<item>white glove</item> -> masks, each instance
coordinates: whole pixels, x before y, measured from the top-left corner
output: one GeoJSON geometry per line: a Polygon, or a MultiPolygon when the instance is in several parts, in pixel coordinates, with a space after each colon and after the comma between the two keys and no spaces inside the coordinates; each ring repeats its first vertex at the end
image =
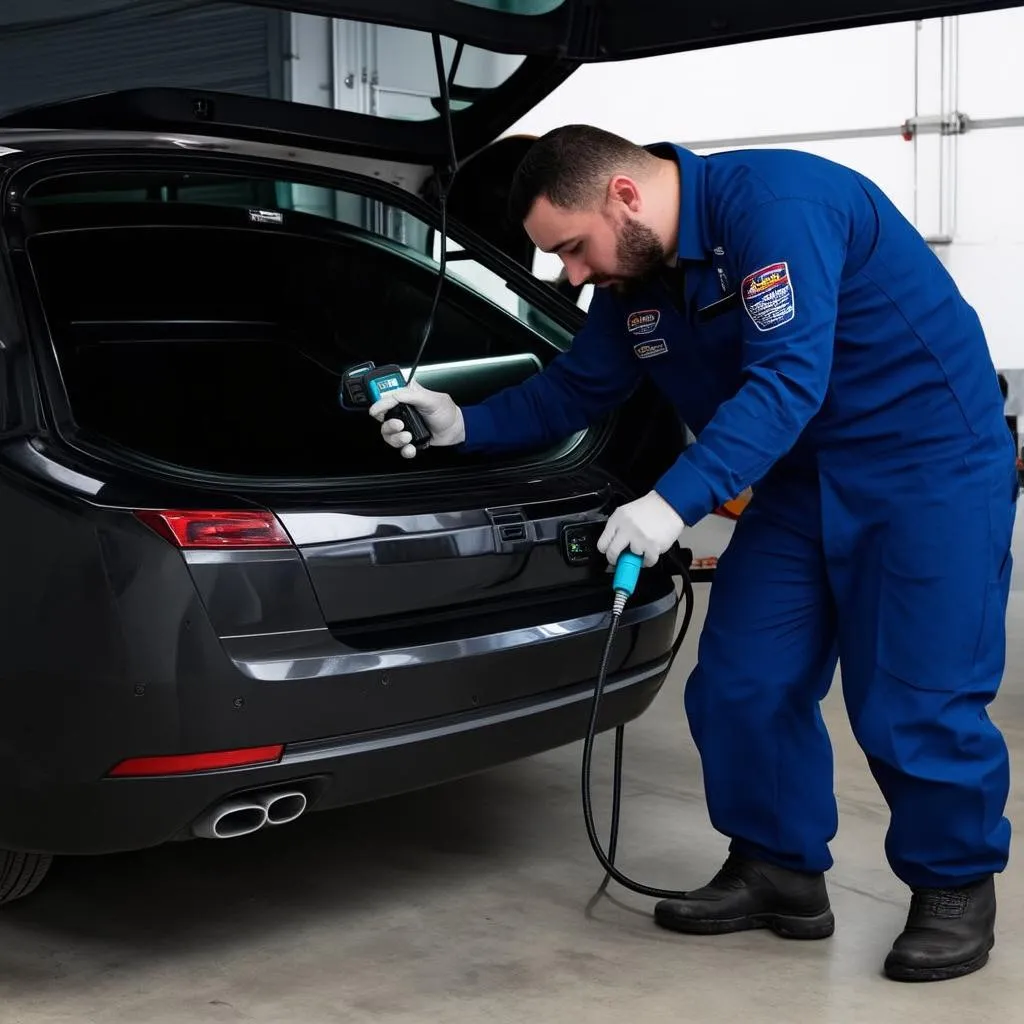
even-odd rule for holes
{"type": "Polygon", "coordinates": [[[614,566],[622,552],[628,549],[644,558],[644,566],[650,568],[676,542],[685,527],[685,523],[670,505],[656,492],[652,490],[645,496],[617,508],[609,518],[597,545],[598,550],[607,556],[609,563],[614,566]]]}
{"type": "Polygon", "coordinates": [[[402,457],[413,458],[416,454],[416,449],[411,443],[411,434],[400,419],[387,419],[387,413],[400,403],[416,408],[420,413],[430,434],[429,445],[446,446],[461,444],[465,439],[465,429],[462,412],[449,395],[424,388],[414,379],[408,386],[387,392],[369,410],[370,415],[382,423],[381,433],[386,443],[401,450],[402,457]]]}

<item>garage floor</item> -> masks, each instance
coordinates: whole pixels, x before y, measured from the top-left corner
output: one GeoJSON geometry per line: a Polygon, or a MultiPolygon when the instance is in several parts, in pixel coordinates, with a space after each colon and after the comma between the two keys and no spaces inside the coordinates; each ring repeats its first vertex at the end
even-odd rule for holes
{"type": "MultiPolygon", "coordinates": [[[[373,806],[314,817],[247,841],[189,844],[134,855],[58,863],[43,890],[0,914],[0,1024],[227,1022],[386,1022],[671,1021],[889,1022],[908,1015],[937,1024],[1019,1019],[1019,966],[1024,950],[1024,882],[1015,861],[1000,881],[1000,926],[990,967],[961,981],[921,987],[895,985],[880,976],[881,960],[905,919],[907,893],[889,873],[881,851],[887,815],[846,725],[837,688],[827,707],[836,749],[841,822],[830,886],[838,931],[830,941],[795,945],[763,933],[690,939],[657,930],[650,920],[650,903],[618,889],[589,906],[602,875],[590,852],[578,803],[579,748],[566,749],[460,783],[373,806]]],[[[627,732],[627,784],[620,863],[628,872],[658,886],[691,887],[705,882],[725,857],[725,842],[707,824],[696,757],[683,724],[680,691],[694,652],[692,641],[680,656],[677,673],[651,712],[627,732]]],[[[1016,756],[1010,819],[1021,823],[1024,769],[1024,572],[1020,572],[1010,611],[1011,642],[1007,680],[994,712],[1016,756]]],[[[601,742],[598,799],[606,809],[610,737],[601,742]]]]}

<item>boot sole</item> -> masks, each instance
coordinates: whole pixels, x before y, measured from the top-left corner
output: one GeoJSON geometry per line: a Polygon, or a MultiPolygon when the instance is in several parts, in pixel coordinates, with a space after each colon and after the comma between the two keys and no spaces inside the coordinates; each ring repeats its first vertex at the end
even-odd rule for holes
{"type": "Polygon", "coordinates": [[[885,975],[891,980],[902,982],[931,982],[956,979],[971,974],[985,966],[990,958],[990,952],[994,945],[994,939],[989,942],[985,951],[972,959],[955,964],[939,967],[913,967],[887,960],[884,966],[885,975]]]}
{"type": "Polygon", "coordinates": [[[797,940],[817,940],[827,938],[833,935],[835,928],[834,914],[830,909],[820,914],[812,916],[787,915],[766,913],[731,919],[697,919],[680,917],[670,914],[655,912],[656,921],[662,928],[692,935],[715,935],[762,929],[770,930],[782,938],[797,940]]]}

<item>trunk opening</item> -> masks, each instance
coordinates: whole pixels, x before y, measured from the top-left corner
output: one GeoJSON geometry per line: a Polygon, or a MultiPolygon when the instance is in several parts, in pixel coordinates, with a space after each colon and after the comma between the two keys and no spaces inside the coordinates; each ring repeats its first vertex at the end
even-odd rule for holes
{"type": "MultiPolygon", "coordinates": [[[[411,464],[381,442],[378,424],[365,413],[343,410],[337,400],[341,373],[366,359],[409,367],[419,344],[437,281],[431,233],[419,219],[375,200],[330,190],[330,215],[306,212],[317,198],[303,185],[305,208],[256,212],[248,203],[268,195],[237,180],[197,183],[184,182],[172,191],[90,183],[88,192],[75,191],[64,177],[25,204],[37,229],[25,243],[67,407],[58,418],[65,436],[93,448],[106,446],[183,471],[248,478],[332,480],[410,473],[504,468],[556,458],[577,445],[576,437],[547,452],[527,452],[503,461],[438,449],[411,464]],[[366,221],[382,226],[382,233],[363,228],[366,221]]],[[[512,293],[497,276],[469,260],[452,261],[418,379],[468,404],[533,375],[567,344],[570,335],[512,293]]]]}

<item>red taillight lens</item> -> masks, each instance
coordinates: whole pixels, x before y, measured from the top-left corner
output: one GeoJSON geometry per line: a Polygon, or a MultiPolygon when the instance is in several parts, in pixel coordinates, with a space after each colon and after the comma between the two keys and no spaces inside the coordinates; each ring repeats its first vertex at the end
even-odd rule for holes
{"type": "Polygon", "coordinates": [[[182,548],[238,548],[291,546],[291,540],[281,524],[272,513],[257,511],[189,511],[167,510],[158,511],[140,510],[135,513],[138,518],[166,539],[182,548]]]}
{"type": "Polygon", "coordinates": [[[243,767],[277,762],[283,754],[283,743],[259,747],[197,754],[131,758],[121,762],[109,772],[111,777],[140,777],[160,775],[175,775],[219,769],[243,767]]]}

